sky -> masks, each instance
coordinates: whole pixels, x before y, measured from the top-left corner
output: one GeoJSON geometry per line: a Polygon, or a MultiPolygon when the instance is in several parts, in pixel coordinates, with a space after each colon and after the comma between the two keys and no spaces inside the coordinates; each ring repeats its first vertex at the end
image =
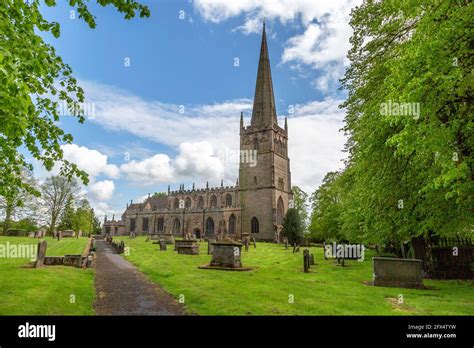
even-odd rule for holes
{"type": "MultiPolygon", "coordinates": [[[[244,114],[245,123],[249,125],[255,85],[263,21],[265,21],[277,112],[280,125],[288,118],[292,182],[310,194],[319,186],[327,172],[340,169],[343,165],[345,136],[340,130],[343,126],[344,111],[338,107],[346,95],[338,83],[349,63],[346,57],[351,33],[348,14],[360,0],[295,0],[245,0],[237,1],[215,0],[161,0],[140,1],[150,7],[152,17],[127,20],[112,7],[103,8],[90,2],[90,10],[96,16],[97,27],[91,30],[65,2],[59,2],[55,8],[44,7],[45,19],[61,23],[61,36],[57,39],[48,34],[43,36],[71,68],[86,96],[86,122],[82,125],[66,113],[60,117],[60,126],[74,136],[73,143],[63,145],[64,156],[89,174],[90,184],[82,189],[99,217],[121,216],[129,200],[141,201],[151,193],[177,189],[181,183],[187,188],[195,187],[218,186],[223,179],[225,185],[233,185],[239,173],[234,154],[238,151],[240,112],[244,114]]],[[[41,181],[52,174],[36,163],[35,174],[41,181]]]]}

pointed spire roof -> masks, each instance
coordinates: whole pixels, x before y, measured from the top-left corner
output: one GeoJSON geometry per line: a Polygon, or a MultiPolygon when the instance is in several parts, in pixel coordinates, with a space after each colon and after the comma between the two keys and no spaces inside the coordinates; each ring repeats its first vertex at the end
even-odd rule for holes
{"type": "Polygon", "coordinates": [[[255,91],[254,100],[251,123],[252,126],[257,125],[262,125],[269,126],[277,123],[275,104],[271,74],[270,64],[266,36],[265,23],[263,23],[263,28],[260,54],[255,91]]]}

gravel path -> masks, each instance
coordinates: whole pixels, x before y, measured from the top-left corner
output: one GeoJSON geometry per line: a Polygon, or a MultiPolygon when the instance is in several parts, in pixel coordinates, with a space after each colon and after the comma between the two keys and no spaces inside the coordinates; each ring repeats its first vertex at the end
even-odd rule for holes
{"type": "Polygon", "coordinates": [[[96,315],[185,315],[183,306],[176,301],[170,294],[157,285],[149,281],[136,267],[116,253],[111,246],[104,241],[96,240],[96,275],[95,279],[96,297],[94,306],[96,315]]]}

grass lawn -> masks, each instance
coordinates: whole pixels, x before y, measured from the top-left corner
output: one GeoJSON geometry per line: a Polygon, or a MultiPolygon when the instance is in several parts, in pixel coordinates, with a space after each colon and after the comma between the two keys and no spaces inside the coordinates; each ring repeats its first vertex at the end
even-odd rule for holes
{"type": "Polygon", "coordinates": [[[242,260],[244,266],[256,267],[252,272],[235,272],[197,269],[199,265],[208,264],[211,258],[207,253],[207,243],[201,243],[201,255],[179,255],[174,251],[172,245],[168,245],[168,251],[160,253],[158,244],[147,243],[143,236],[135,239],[122,238],[130,249],[130,254],[126,257],[153,281],[161,285],[177,299],[181,294],[185,296],[185,303],[188,310],[201,315],[474,315],[474,285],[472,281],[440,281],[424,280],[425,284],[434,289],[426,290],[376,287],[362,284],[372,279],[372,251],[366,252],[365,262],[347,261],[348,267],[336,266],[333,260],[324,260],[322,248],[310,248],[310,252],[314,253],[316,265],[312,266],[311,273],[305,274],[302,270],[302,252],[295,254],[280,245],[265,243],[257,243],[257,250],[251,246],[249,252],[243,251],[242,260]],[[403,295],[403,303],[399,303],[400,295],[403,295]],[[293,296],[295,303],[288,303],[293,296]]]}
{"type": "MultiPolygon", "coordinates": [[[[89,315],[94,314],[92,307],[95,295],[94,280],[94,273],[92,269],[82,269],[60,266],[49,266],[37,269],[29,267],[31,260],[27,258],[0,258],[0,315],[89,315]],[[70,302],[71,295],[75,295],[75,303],[70,302]]],[[[51,256],[62,256],[66,254],[82,254],[87,238],[77,238],[64,239],[60,241],[47,237],[48,246],[46,255],[51,256]]],[[[36,246],[39,240],[25,237],[0,237],[0,244],[32,244],[36,246]]]]}

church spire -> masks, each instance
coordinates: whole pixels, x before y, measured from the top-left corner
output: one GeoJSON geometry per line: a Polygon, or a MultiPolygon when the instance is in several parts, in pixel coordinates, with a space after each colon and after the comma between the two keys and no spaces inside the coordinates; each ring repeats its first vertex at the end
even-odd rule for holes
{"type": "Polygon", "coordinates": [[[263,23],[263,28],[260,54],[255,91],[254,100],[251,123],[252,126],[257,125],[270,126],[277,123],[275,105],[272,82],[270,65],[268,51],[266,36],[265,23],[263,23]]]}

